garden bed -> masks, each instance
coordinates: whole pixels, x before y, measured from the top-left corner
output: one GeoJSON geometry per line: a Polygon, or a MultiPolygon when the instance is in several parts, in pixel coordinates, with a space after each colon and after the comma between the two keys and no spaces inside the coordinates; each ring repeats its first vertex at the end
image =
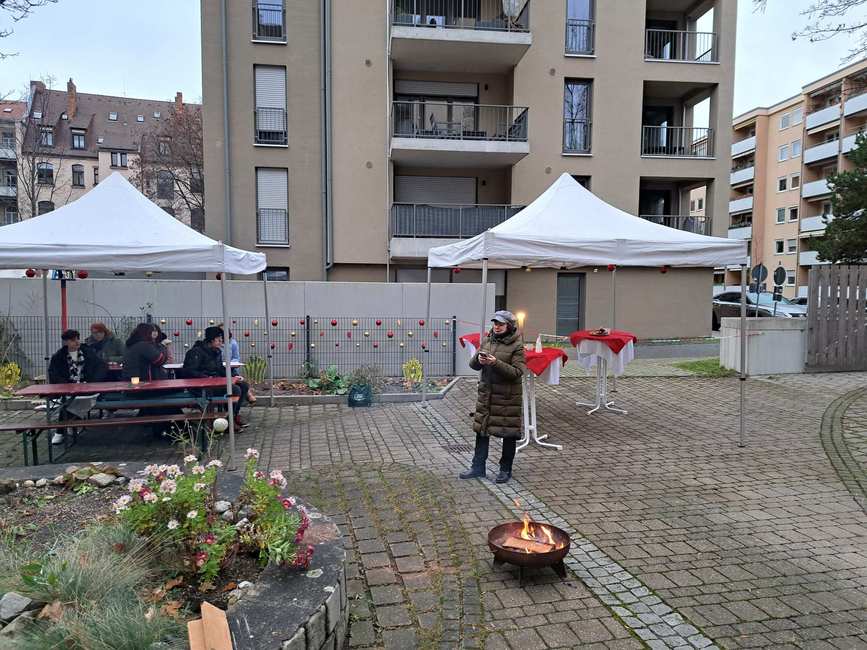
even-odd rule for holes
{"type": "MultiPolygon", "coordinates": [[[[347,404],[347,393],[339,394],[309,387],[301,380],[282,380],[274,383],[274,404],[278,406],[283,405],[296,405],[316,403],[337,404],[347,404]]],[[[419,386],[408,387],[400,379],[389,379],[383,386],[383,390],[372,395],[373,402],[385,403],[419,401],[424,398],[419,386]]],[[[431,400],[442,399],[461,378],[438,378],[430,380],[427,398],[431,400]]],[[[258,399],[256,405],[265,406],[269,405],[269,383],[253,385],[258,399]]]]}

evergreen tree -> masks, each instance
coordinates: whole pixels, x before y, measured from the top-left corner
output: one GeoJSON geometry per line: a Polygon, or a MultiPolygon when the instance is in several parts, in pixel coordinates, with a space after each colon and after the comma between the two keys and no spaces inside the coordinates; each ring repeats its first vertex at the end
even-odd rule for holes
{"type": "Polygon", "coordinates": [[[867,135],[860,133],[856,139],[856,146],[849,156],[854,165],[854,169],[837,173],[829,177],[828,184],[832,193],[831,202],[834,219],[826,226],[825,235],[815,246],[821,261],[857,264],[867,259],[867,135]]]}

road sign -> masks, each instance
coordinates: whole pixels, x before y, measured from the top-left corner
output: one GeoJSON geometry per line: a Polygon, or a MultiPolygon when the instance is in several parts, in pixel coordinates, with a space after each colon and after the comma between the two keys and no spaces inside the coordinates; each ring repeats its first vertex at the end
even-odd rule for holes
{"type": "Polygon", "coordinates": [[[767,267],[763,264],[758,264],[753,267],[751,274],[752,278],[757,282],[763,282],[767,279],[768,275],[768,271],[767,267]]]}
{"type": "Polygon", "coordinates": [[[775,285],[783,285],[786,280],[786,270],[781,266],[779,266],[775,269],[773,278],[775,285]]]}
{"type": "Polygon", "coordinates": [[[779,285],[774,286],[772,299],[775,301],[782,301],[783,286],[779,285]]]}

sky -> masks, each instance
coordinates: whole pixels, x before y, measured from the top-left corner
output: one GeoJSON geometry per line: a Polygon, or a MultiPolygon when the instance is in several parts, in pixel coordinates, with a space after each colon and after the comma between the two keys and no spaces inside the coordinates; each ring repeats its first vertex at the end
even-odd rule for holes
{"type": "MultiPolygon", "coordinates": [[[[60,0],[57,4],[39,8],[27,19],[14,25],[14,35],[0,40],[0,52],[18,52],[17,56],[0,61],[0,96],[11,92],[18,96],[26,87],[29,80],[53,75],[56,86],[63,89],[69,76],[74,79],[79,91],[172,101],[176,91],[181,90],[188,101],[201,101],[201,81],[199,0],[60,0]]],[[[807,19],[799,13],[813,0],[769,0],[765,13],[753,12],[753,0],[738,0],[738,20],[734,114],[739,114],[759,105],[770,105],[796,94],[802,86],[836,69],[848,52],[851,42],[842,37],[819,43],[791,39],[791,34],[802,27],[807,19]]],[[[539,3],[559,0],[534,0],[539,3]]]]}

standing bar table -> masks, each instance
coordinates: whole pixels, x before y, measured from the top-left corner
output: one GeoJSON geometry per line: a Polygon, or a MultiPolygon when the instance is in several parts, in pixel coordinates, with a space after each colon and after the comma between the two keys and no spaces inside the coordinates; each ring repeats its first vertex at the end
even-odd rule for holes
{"type": "Polygon", "coordinates": [[[620,330],[611,330],[607,335],[594,335],[588,330],[580,330],[571,334],[569,338],[577,353],[576,362],[588,372],[596,366],[596,394],[594,403],[575,402],[579,406],[591,407],[587,414],[590,415],[602,409],[626,415],[626,410],[614,407],[614,401],[609,399],[608,384],[608,372],[610,368],[614,377],[623,374],[626,365],[634,359],[634,344],[638,339],[633,333],[620,330]]]}

